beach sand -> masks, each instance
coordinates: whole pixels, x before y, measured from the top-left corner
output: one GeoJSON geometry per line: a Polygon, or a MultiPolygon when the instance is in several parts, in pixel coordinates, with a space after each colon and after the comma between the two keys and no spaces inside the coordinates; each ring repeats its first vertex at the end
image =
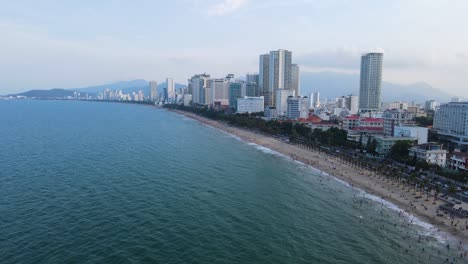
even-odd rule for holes
{"type": "MultiPolygon", "coordinates": [[[[445,202],[438,199],[434,205],[434,199],[433,195],[426,199],[426,194],[418,192],[414,193],[414,190],[391,181],[384,177],[367,170],[359,169],[351,165],[345,164],[336,158],[326,154],[302,148],[299,146],[287,143],[257,131],[249,130],[231,126],[222,122],[202,117],[193,113],[176,110],[170,110],[236,136],[245,141],[260,145],[293,158],[296,160],[336,177],[346,182],[352,186],[363,190],[368,193],[388,201],[396,205],[410,215],[414,216],[423,221],[431,224],[438,230],[433,230],[441,236],[448,233],[456,240],[457,245],[463,248],[468,248],[468,234],[467,223],[468,219],[463,219],[455,217],[452,219],[445,213],[443,217],[437,216],[438,207],[445,202]],[[423,198],[416,199],[419,195],[423,198]]],[[[464,203],[455,207],[468,208],[468,204],[464,203]]]]}

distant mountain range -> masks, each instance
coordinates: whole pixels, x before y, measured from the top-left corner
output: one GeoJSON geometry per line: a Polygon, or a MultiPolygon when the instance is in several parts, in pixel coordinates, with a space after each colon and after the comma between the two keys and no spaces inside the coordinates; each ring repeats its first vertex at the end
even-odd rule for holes
{"type": "MultiPolygon", "coordinates": [[[[115,90],[122,90],[123,93],[128,93],[137,92],[141,89],[145,95],[149,97],[149,88],[148,81],[141,79],[136,79],[138,80],[124,81],[109,84],[85,87],[79,88],[63,89],[59,88],[39,90],[31,90],[26,92],[15,94],[11,94],[8,96],[21,96],[41,98],[61,98],[74,95],[74,92],[87,93],[91,96],[94,96],[106,89],[115,90]]],[[[158,92],[163,92],[163,88],[166,88],[166,83],[164,82],[158,84],[158,92]]],[[[186,85],[175,83],[175,88],[177,89],[185,87],[186,85]]]]}
{"type": "MultiPolygon", "coordinates": [[[[317,73],[303,72],[301,75],[301,91],[302,95],[309,95],[315,91],[320,91],[320,98],[333,98],[339,96],[351,94],[359,95],[359,75],[355,74],[348,74],[329,72],[321,72],[317,73]]],[[[421,82],[408,85],[403,85],[387,82],[382,82],[382,101],[396,101],[400,100],[404,101],[413,100],[417,102],[425,102],[423,101],[434,99],[441,102],[448,102],[454,96],[432,87],[429,84],[421,82]]]]}
{"type": "MultiPolygon", "coordinates": [[[[319,91],[322,98],[331,98],[351,94],[359,95],[359,75],[355,74],[348,74],[329,72],[320,72],[316,73],[304,72],[301,75],[301,95],[308,95],[315,91],[319,91]]],[[[428,84],[424,82],[407,85],[403,85],[387,82],[383,82],[382,101],[413,100],[417,102],[423,102],[427,100],[434,99],[441,102],[449,102],[452,95],[434,88],[428,84]]],[[[147,96],[149,92],[148,87],[148,81],[141,79],[125,81],[102,85],[68,89],[33,90],[15,95],[31,97],[46,98],[56,98],[69,96],[73,96],[73,92],[87,93],[90,95],[95,95],[105,89],[116,90],[121,90],[125,93],[137,92],[141,89],[147,96]]],[[[158,84],[158,92],[162,92],[164,87],[166,87],[166,82],[158,84]]],[[[182,84],[176,83],[176,89],[187,86],[182,84]]]]}

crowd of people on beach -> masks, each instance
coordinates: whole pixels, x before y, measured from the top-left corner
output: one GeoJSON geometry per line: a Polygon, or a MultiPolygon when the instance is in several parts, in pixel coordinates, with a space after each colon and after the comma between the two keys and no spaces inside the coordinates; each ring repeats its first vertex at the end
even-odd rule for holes
{"type": "MultiPolygon", "coordinates": [[[[400,194],[400,198],[409,200],[408,205],[409,209],[394,211],[390,209],[385,201],[385,197],[381,196],[379,213],[374,216],[368,216],[367,220],[359,213],[358,224],[372,225],[381,232],[388,232],[397,233],[405,243],[394,243],[389,240],[390,246],[402,251],[402,253],[415,255],[422,263],[426,263],[425,260],[442,260],[446,263],[464,263],[468,262],[468,252],[466,246],[462,241],[457,241],[453,238],[449,238],[450,235],[432,226],[429,234],[421,234],[422,231],[411,227],[415,224],[416,217],[410,208],[415,208],[417,203],[421,196],[410,197],[411,195],[400,194]],[[437,249],[436,244],[442,241],[437,241],[435,237],[444,238],[445,250],[437,249]],[[404,244],[408,246],[402,246],[404,244]]],[[[352,208],[361,211],[366,210],[375,205],[366,197],[367,193],[357,188],[352,184],[350,185],[355,191],[351,203],[352,208]]],[[[319,155],[320,159],[327,163],[327,169],[332,172],[336,172],[344,176],[347,172],[351,173],[352,170],[346,171],[346,168],[342,168],[343,164],[341,164],[339,160],[324,153],[315,153],[315,155],[319,155]],[[341,167],[341,171],[336,170],[341,167]]],[[[300,161],[312,167],[318,165],[313,159],[301,160],[298,154],[290,154],[291,160],[300,161]]],[[[324,172],[321,172],[319,181],[323,186],[329,181],[332,176],[324,172]]],[[[372,173],[363,168],[358,170],[361,175],[365,175],[370,177],[372,173]]],[[[348,201],[340,201],[342,205],[348,201]]],[[[424,210],[428,210],[426,206],[424,210]]],[[[468,229],[468,224],[465,228],[468,229]]]]}

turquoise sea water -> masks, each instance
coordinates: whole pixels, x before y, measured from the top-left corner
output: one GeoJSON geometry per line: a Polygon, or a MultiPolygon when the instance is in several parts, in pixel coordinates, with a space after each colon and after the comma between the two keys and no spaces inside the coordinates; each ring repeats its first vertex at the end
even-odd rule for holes
{"type": "Polygon", "coordinates": [[[408,217],[399,217],[397,211],[330,177],[264,148],[244,142],[224,133],[168,111],[145,106],[110,103],[59,101],[0,101],[0,263],[441,263],[457,254],[455,248],[445,249],[445,237],[421,223],[408,225],[408,217]]]}

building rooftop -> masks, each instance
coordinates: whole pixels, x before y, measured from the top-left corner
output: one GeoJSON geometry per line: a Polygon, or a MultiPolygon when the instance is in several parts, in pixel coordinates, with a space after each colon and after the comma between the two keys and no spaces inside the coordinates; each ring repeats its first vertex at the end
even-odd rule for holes
{"type": "Polygon", "coordinates": [[[350,130],[357,131],[383,131],[383,127],[355,127],[350,130]]]}
{"type": "Polygon", "coordinates": [[[315,115],[312,115],[307,118],[299,118],[298,120],[299,122],[310,123],[321,123],[322,121],[323,120],[319,117],[315,115]]]}
{"type": "Polygon", "coordinates": [[[383,120],[383,118],[376,118],[368,117],[360,120],[362,121],[360,122],[382,122],[383,120]]]}

